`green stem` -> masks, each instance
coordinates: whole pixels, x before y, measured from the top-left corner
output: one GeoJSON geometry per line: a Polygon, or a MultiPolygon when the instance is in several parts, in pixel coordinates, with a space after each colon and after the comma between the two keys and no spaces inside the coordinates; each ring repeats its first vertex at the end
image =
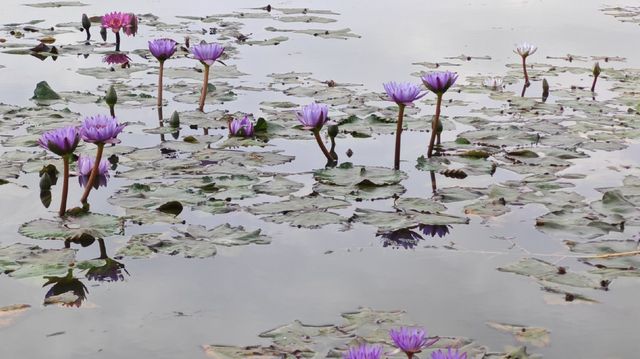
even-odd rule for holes
{"type": "Polygon", "coordinates": [[[400,164],[401,140],[401,136],[403,129],[403,120],[405,105],[403,104],[398,104],[399,107],[397,124],[395,144],[395,148],[394,167],[395,170],[399,170],[400,164]]]}
{"type": "Polygon", "coordinates": [[[84,205],[88,204],[88,198],[94,183],[98,175],[100,161],[102,157],[104,147],[104,143],[98,143],[97,146],[98,146],[95,161],[90,175],[83,194],[81,198],[81,203],[84,205]]]}
{"type": "Polygon", "coordinates": [[[433,150],[439,126],[439,121],[441,109],[442,98],[442,94],[437,94],[436,112],[434,118],[432,122],[432,131],[430,140],[429,144],[427,158],[431,158],[433,154],[433,150]]]}
{"type": "Polygon", "coordinates": [[[109,106],[110,112],[111,117],[115,117],[115,108],[114,110],[115,105],[111,105],[109,106]]]}
{"type": "Polygon", "coordinates": [[[66,212],[67,200],[68,195],[69,175],[69,163],[70,155],[64,155],[63,158],[63,166],[64,170],[63,177],[63,184],[61,200],[59,212],[59,216],[64,216],[66,212]]]}
{"type": "Polygon", "coordinates": [[[595,92],[595,88],[598,77],[599,76],[594,76],[594,78],[591,88],[591,92],[595,92]]]}
{"type": "Polygon", "coordinates": [[[204,64],[204,77],[202,89],[200,98],[199,102],[199,106],[198,110],[203,113],[204,109],[205,101],[207,93],[208,87],[209,70],[210,66],[206,64],[204,64]]]}
{"type": "Polygon", "coordinates": [[[116,47],[115,51],[120,51],[120,33],[118,32],[115,33],[116,41],[116,47]]]}
{"type": "Polygon", "coordinates": [[[329,152],[325,146],[320,136],[320,131],[316,129],[312,131],[319,146],[321,150],[329,162],[330,161],[334,161],[334,159],[329,152]]]}

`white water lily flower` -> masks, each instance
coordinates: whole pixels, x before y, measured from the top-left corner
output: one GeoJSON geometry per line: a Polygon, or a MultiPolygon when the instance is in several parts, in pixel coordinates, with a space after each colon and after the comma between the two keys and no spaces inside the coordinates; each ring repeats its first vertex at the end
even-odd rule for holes
{"type": "Polygon", "coordinates": [[[501,89],[503,85],[503,78],[499,77],[488,77],[483,80],[483,85],[486,87],[496,90],[501,89]]]}
{"type": "Polygon", "coordinates": [[[521,44],[516,46],[516,50],[513,51],[523,57],[528,57],[526,56],[533,55],[537,50],[537,46],[525,42],[521,44]]]}

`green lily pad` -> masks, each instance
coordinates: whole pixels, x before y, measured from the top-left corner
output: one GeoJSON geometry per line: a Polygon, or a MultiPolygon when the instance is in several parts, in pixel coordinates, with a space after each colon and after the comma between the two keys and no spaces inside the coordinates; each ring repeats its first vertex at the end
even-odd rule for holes
{"type": "Polygon", "coordinates": [[[585,288],[602,289],[600,281],[598,277],[580,273],[571,272],[544,261],[533,258],[524,258],[518,262],[498,268],[499,271],[513,273],[531,277],[539,281],[564,285],[572,287],[585,288]]]}
{"type": "Polygon", "coordinates": [[[518,342],[539,347],[545,347],[549,345],[550,339],[549,335],[550,333],[547,329],[539,327],[531,327],[520,325],[503,323],[493,322],[487,322],[487,325],[492,328],[502,332],[512,334],[518,342]]]}
{"type": "Polygon", "coordinates": [[[88,213],[77,216],[68,216],[61,219],[50,220],[44,219],[38,219],[22,224],[18,231],[22,235],[35,239],[60,240],[73,240],[88,235],[97,238],[103,238],[123,233],[123,221],[121,218],[109,215],[88,213]]]}

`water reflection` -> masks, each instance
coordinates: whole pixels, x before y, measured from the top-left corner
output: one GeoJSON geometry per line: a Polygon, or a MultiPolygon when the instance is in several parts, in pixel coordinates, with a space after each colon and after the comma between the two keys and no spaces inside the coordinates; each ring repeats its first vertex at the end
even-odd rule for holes
{"type": "Polygon", "coordinates": [[[433,194],[435,195],[437,191],[437,184],[436,180],[435,171],[430,171],[430,176],[432,191],[433,194]]]}
{"type": "Polygon", "coordinates": [[[108,64],[109,65],[121,65],[122,69],[131,67],[130,66],[131,59],[125,54],[119,52],[115,52],[115,53],[108,54],[103,57],[102,61],[108,64]]]}
{"type": "Polygon", "coordinates": [[[69,307],[80,307],[83,301],[87,299],[88,289],[80,280],[73,276],[73,269],[69,269],[66,276],[61,277],[53,276],[47,276],[43,277],[48,281],[43,284],[43,288],[49,285],[54,285],[46,292],[44,299],[44,305],[59,304],[69,307]]]}
{"type": "MultiPolygon", "coordinates": [[[[126,269],[124,264],[113,259],[108,256],[104,239],[100,238],[96,238],[87,234],[65,240],[64,245],[65,248],[71,248],[71,244],[77,244],[84,248],[92,246],[96,242],[98,243],[100,252],[99,256],[93,260],[83,262],[79,267],[84,268],[88,268],[85,274],[85,278],[90,281],[105,282],[111,282],[124,281],[126,275],[130,275],[126,269]]],[[[45,276],[46,281],[43,285],[43,287],[51,286],[45,294],[44,301],[44,305],[58,304],[68,307],[80,307],[87,298],[89,291],[83,282],[78,278],[74,276],[74,270],[78,268],[69,268],[65,276],[45,276]]]]}
{"type": "Polygon", "coordinates": [[[96,259],[104,260],[105,265],[99,266],[94,266],[87,271],[85,275],[89,281],[110,282],[124,281],[124,274],[130,275],[126,269],[124,264],[113,259],[108,256],[106,251],[106,247],[103,239],[98,239],[100,251],[100,257],[96,259]]]}
{"type": "Polygon", "coordinates": [[[442,238],[445,236],[450,234],[451,225],[438,225],[420,224],[420,225],[404,228],[393,231],[380,232],[376,233],[376,237],[382,238],[382,243],[383,247],[411,249],[415,248],[419,243],[422,240],[426,239],[426,237],[437,237],[442,238]]]}

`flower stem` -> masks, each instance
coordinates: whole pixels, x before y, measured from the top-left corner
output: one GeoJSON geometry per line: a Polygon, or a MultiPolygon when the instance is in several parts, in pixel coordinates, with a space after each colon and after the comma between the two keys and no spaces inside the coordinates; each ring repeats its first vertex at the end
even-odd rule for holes
{"type": "Polygon", "coordinates": [[[115,108],[114,110],[115,106],[113,105],[111,105],[109,106],[110,112],[111,117],[115,117],[115,108]]]}
{"type": "Polygon", "coordinates": [[[205,101],[207,93],[208,87],[209,70],[210,66],[206,64],[204,64],[204,77],[202,90],[199,102],[199,106],[198,110],[203,113],[204,109],[205,101]]]}
{"type": "Polygon", "coordinates": [[[529,79],[526,67],[526,58],[524,55],[522,58],[522,64],[525,80],[525,84],[528,86],[530,82],[529,83],[529,79]]]}
{"type": "Polygon", "coordinates": [[[120,33],[118,32],[115,33],[116,41],[116,47],[115,51],[120,51],[120,33]]]}
{"type": "Polygon", "coordinates": [[[64,155],[63,158],[63,166],[64,170],[63,175],[63,184],[62,193],[59,212],[59,216],[64,216],[66,212],[67,200],[68,195],[69,175],[69,165],[70,155],[64,155]]]}
{"type": "Polygon", "coordinates": [[[436,194],[437,190],[437,184],[436,180],[435,171],[430,171],[430,175],[431,181],[432,191],[434,195],[436,194]]]}
{"type": "MultiPolygon", "coordinates": [[[[158,116],[159,126],[160,128],[164,127],[163,116],[163,107],[161,106],[159,107],[157,107],[158,116]]],[[[165,140],[165,136],[162,132],[160,135],[160,138],[163,143],[165,140]]]]}
{"type": "Polygon", "coordinates": [[[398,104],[399,109],[398,114],[397,126],[396,133],[395,146],[394,169],[399,171],[400,163],[401,141],[401,136],[403,129],[403,120],[405,105],[403,104],[398,104]]]}
{"type": "Polygon", "coordinates": [[[160,108],[163,106],[163,77],[164,65],[164,61],[160,61],[159,70],[158,90],[157,107],[160,108]]]}
{"type": "Polygon", "coordinates": [[[599,76],[594,76],[594,78],[591,88],[591,92],[595,92],[595,88],[598,77],[599,76]]]}
{"type": "Polygon", "coordinates": [[[316,129],[312,131],[319,146],[321,150],[329,162],[330,161],[334,161],[334,159],[329,152],[325,146],[320,136],[320,131],[316,129]]]}
{"type": "Polygon", "coordinates": [[[97,146],[98,146],[95,161],[90,175],[87,183],[86,183],[84,192],[81,198],[81,203],[86,206],[88,197],[95,181],[98,175],[99,170],[99,166],[103,152],[104,147],[104,143],[98,143],[97,146]]]}
{"type": "Polygon", "coordinates": [[[433,153],[433,149],[439,126],[439,121],[441,109],[442,98],[442,94],[437,94],[436,112],[432,124],[432,131],[428,149],[427,158],[431,158],[433,153]]]}

